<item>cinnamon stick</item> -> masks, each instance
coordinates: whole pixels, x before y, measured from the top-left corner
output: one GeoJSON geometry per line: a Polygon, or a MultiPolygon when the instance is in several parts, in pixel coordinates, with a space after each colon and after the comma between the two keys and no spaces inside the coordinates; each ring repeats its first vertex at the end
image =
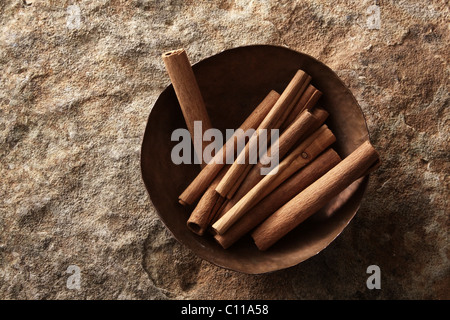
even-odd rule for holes
{"type": "Polygon", "coordinates": [[[305,91],[308,87],[311,80],[311,76],[307,75],[305,80],[295,96],[292,100],[290,104],[286,109],[291,111],[283,113],[281,117],[279,119],[274,126],[274,128],[279,128],[283,130],[287,127],[286,126],[282,127],[282,125],[286,122],[288,117],[292,111],[299,102],[302,97],[304,96],[305,92],[305,91]]]}
{"type": "MultiPolygon", "coordinates": [[[[184,49],[179,49],[164,53],[162,56],[166,69],[170,78],[181,108],[187,127],[190,133],[194,145],[194,149],[198,160],[203,159],[203,150],[208,144],[208,142],[197,139],[199,141],[194,141],[194,121],[201,121],[202,127],[202,138],[204,132],[212,127],[205,104],[190,63],[186,53],[184,49]]],[[[203,168],[206,164],[203,160],[200,163],[203,168]]]]}
{"type": "MultiPolygon", "coordinates": [[[[250,165],[245,168],[245,169],[231,188],[227,196],[227,197],[230,201],[234,196],[236,192],[240,187],[243,182],[244,184],[246,180],[247,182],[247,176],[254,166],[250,165]]],[[[298,103],[298,101],[303,94],[304,91],[308,85],[310,80],[309,74],[307,79],[299,90],[297,94],[291,102],[290,106],[286,109],[290,110],[298,103]]],[[[283,124],[285,121],[288,115],[287,113],[286,113],[282,115],[274,126],[274,128],[279,128],[281,124],[283,124]]],[[[271,141],[267,141],[268,144],[271,141]]],[[[267,154],[271,154],[270,152],[267,154]]]]}
{"type": "MultiPolygon", "coordinates": [[[[313,124],[310,127],[305,134],[305,136],[308,136],[312,134],[322,126],[327,118],[328,118],[329,114],[327,111],[322,108],[318,107],[309,112],[311,112],[315,120],[313,124]]],[[[300,141],[295,144],[294,143],[294,148],[298,146],[302,141],[300,141]]],[[[306,109],[302,112],[304,112],[309,109],[306,109]]]]}
{"type": "Polygon", "coordinates": [[[239,155],[215,190],[221,195],[221,196],[231,198],[230,191],[237,182],[239,177],[245,172],[247,167],[252,163],[256,162],[256,159],[251,158],[250,152],[250,148],[258,143],[259,136],[262,129],[277,129],[276,125],[281,123],[289,113],[291,108],[293,107],[292,101],[301,89],[306,87],[304,85],[305,81],[310,81],[311,77],[301,70],[298,70],[273,107],[261,123],[256,131],[239,155]]]}
{"type": "Polygon", "coordinates": [[[258,225],[274,212],[286,203],[296,195],[336,165],[341,160],[338,154],[332,149],[328,149],[308,165],[296,173],[283,183],[260,202],[251,209],[222,235],[217,234],[213,236],[215,239],[225,250],[246,234],[258,225]]]}
{"type": "Polygon", "coordinates": [[[255,167],[250,165],[246,167],[244,171],[238,178],[238,179],[233,185],[228,194],[227,199],[227,200],[231,200],[227,202],[229,202],[233,199],[236,192],[240,189],[241,185],[247,181],[248,177],[247,176],[253,169],[255,167]]]}
{"type": "Polygon", "coordinates": [[[216,221],[222,217],[224,210],[224,208],[230,200],[226,198],[220,197],[225,200],[221,203],[221,204],[218,210],[216,211],[214,216],[210,224],[209,230],[212,235],[216,234],[215,233],[213,229],[212,230],[211,225],[215,223],[216,221]]]}
{"type": "Polygon", "coordinates": [[[318,107],[316,107],[312,112],[313,116],[317,119],[316,123],[318,126],[319,127],[324,123],[327,118],[328,118],[329,114],[325,109],[318,107]]]}
{"type": "Polygon", "coordinates": [[[224,167],[216,177],[202,196],[199,201],[195,208],[192,212],[187,222],[187,227],[193,232],[199,235],[203,235],[205,231],[209,226],[209,225],[220,206],[224,198],[221,197],[215,190],[216,186],[217,186],[221,179],[229,168],[229,164],[228,166],[224,167]]]}
{"type": "Polygon", "coordinates": [[[298,102],[291,111],[281,127],[283,129],[287,127],[306,109],[311,110],[314,106],[322,94],[318,89],[313,86],[310,83],[301,97],[298,102]]]}
{"type": "Polygon", "coordinates": [[[216,233],[221,234],[225,233],[228,229],[252,207],[272,191],[295,172],[306,165],[310,162],[333,143],[335,142],[336,138],[326,125],[324,125],[309,137],[296,148],[276,167],[267,175],[218,220],[213,224],[212,228],[216,233]]]}
{"type": "MultiPolygon", "coordinates": [[[[313,114],[306,110],[281,134],[281,135],[276,143],[278,144],[278,159],[282,159],[285,155],[293,146],[297,141],[301,141],[307,134],[311,133],[310,128],[314,125],[316,130],[323,123],[322,119],[317,119],[313,114]],[[318,121],[322,121],[317,127],[318,121]]],[[[265,160],[261,159],[256,166],[251,167],[251,171],[247,175],[239,188],[224,208],[223,214],[230,209],[249,191],[264,177],[261,173],[261,169],[264,167],[265,160]]],[[[271,147],[267,153],[272,155],[272,147],[271,147]]]]}
{"type": "Polygon", "coordinates": [[[240,138],[240,133],[248,130],[257,128],[272,108],[277,100],[280,96],[278,93],[272,90],[241,125],[240,130],[236,130],[232,137],[224,144],[221,150],[215,156],[200,172],[179,197],[179,202],[184,205],[191,205],[199,199],[226,163],[227,158],[234,155],[235,141],[240,138]]]}
{"type": "Polygon", "coordinates": [[[379,155],[368,140],[366,141],[337,165],[275,212],[253,231],[252,236],[257,246],[260,250],[266,250],[274,244],[290,231],[325,205],[334,197],[367,172],[375,164],[379,161],[379,155]]]}
{"type": "MultiPolygon", "coordinates": [[[[305,136],[309,136],[321,127],[329,116],[328,112],[322,108],[318,107],[317,107],[310,111],[311,112],[315,120],[311,126],[309,128],[305,134],[305,136]]],[[[304,112],[309,109],[306,109],[302,112],[304,112]]]]}

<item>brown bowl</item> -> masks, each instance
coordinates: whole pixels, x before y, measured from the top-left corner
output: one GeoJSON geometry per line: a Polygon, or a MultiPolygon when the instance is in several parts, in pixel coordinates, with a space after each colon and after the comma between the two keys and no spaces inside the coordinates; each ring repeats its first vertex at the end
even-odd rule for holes
{"type": "MultiPolygon", "coordinates": [[[[313,256],[329,245],[343,230],[356,214],[368,182],[368,176],[359,179],[337,197],[331,200],[327,207],[304,222],[268,250],[263,252],[258,250],[250,236],[244,237],[228,249],[224,249],[209,235],[199,236],[190,231],[185,225],[193,207],[184,207],[178,203],[178,197],[200,171],[199,165],[175,165],[171,160],[171,149],[177,142],[171,142],[171,134],[176,128],[187,128],[173,88],[170,84],[160,95],[150,114],[143,139],[141,154],[141,167],[143,180],[154,206],[163,222],[177,240],[202,258],[224,268],[251,274],[265,273],[293,266],[313,256]]],[[[369,140],[367,127],[361,110],[353,95],[333,71],[321,62],[305,54],[282,47],[263,45],[255,45],[227,50],[195,64],[193,68],[213,126],[225,132],[225,128],[237,128],[271,89],[281,93],[298,69],[302,69],[312,77],[312,84],[324,93],[318,104],[322,106],[330,113],[327,124],[336,136],[337,140],[333,147],[341,157],[345,157],[364,141],[369,140]]]]}

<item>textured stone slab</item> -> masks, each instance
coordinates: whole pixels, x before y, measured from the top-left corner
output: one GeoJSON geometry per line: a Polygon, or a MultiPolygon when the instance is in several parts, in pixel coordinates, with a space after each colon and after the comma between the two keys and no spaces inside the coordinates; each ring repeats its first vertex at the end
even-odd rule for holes
{"type": "Polygon", "coordinates": [[[76,1],[2,1],[0,8],[0,298],[50,299],[79,298],[102,299],[229,298],[289,299],[340,298],[449,298],[448,200],[449,196],[449,135],[448,6],[442,1],[379,1],[380,25],[374,24],[374,2],[284,1],[76,1]],[[159,55],[165,50],[185,47],[193,63],[225,49],[248,44],[268,44],[281,45],[310,54],[335,70],[353,92],[365,114],[372,140],[383,159],[383,165],[372,177],[360,210],[344,233],[318,256],[287,270],[259,276],[249,276],[221,269],[194,256],[172,238],[158,219],[141,181],[139,164],[140,144],[148,115],[159,94],[169,82],[159,55]],[[381,269],[381,290],[368,290],[366,267],[376,264],[381,269]],[[66,272],[71,264],[80,268],[80,288],[71,290],[71,274],[66,272]]]}

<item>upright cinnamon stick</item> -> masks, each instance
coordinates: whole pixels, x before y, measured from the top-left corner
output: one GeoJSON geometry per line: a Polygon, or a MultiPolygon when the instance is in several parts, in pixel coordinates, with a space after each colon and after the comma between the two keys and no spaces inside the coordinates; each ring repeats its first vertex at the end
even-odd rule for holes
{"type": "Polygon", "coordinates": [[[241,131],[236,130],[232,137],[224,144],[220,152],[218,152],[215,156],[197,176],[183,192],[179,197],[179,202],[184,205],[191,205],[198,200],[208,187],[223,167],[225,166],[227,157],[233,156],[235,145],[235,141],[240,138],[240,133],[248,130],[257,128],[272,108],[277,100],[280,96],[278,93],[272,90],[241,125],[240,127],[241,131]]]}
{"type": "MultiPolygon", "coordinates": [[[[204,149],[209,143],[202,140],[194,141],[194,121],[201,121],[202,127],[201,138],[203,137],[203,133],[212,127],[206,108],[205,104],[186,53],[184,49],[179,49],[164,53],[162,57],[180,105],[187,127],[190,133],[194,145],[194,149],[198,160],[203,159],[202,155],[204,149]]],[[[203,168],[206,165],[204,161],[199,162],[203,168]]]]}
{"type": "Polygon", "coordinates": [[[331,199],[340,193],[353,182],[368,172],[369,168],[379,161],[379,155],[368,140],[366,141],[337,165],[279,209],[263,222],[260,226],[256,228],[252,234],[255,243],[260,250],[265,250],[274,244],[290,231],[325,205],[331,199]]]}
{"type": "Polygon", "coordinates": [[[298,93],[301,88],[305,88],[304,83],[306,81],[310,81],[310,76],[301,70],[298,70],[273,107],[261,123],[255,133],[250,139],[235,161],[217,187],[216,190],[221,196],[231,198],[229,193],[238,180],[238,179],[246,170],[250,163],[255,163],[256,159],[250,158],[250,149],[257,144],[261,130],[259,129],[276,129],[275,125],[282,123],[289,113],[291,111],[288,109],[293,107],[292,101],[298,93]]]}
{"type": "Polygon", "coordinates": [[[325,124],[296,148],[276,167],[243,197],[227,212],[218,220],[213,224],[212,228],[216,233],[221,234],[225,233],[228,229],[252,207],[272,191],[295,172],[306,165],[310,162],[333,143],[335,142],[336,138],[326,125],[325,124]]]}
{"type": "Polygon", "coordinates": [[[320,177],[337,164],[341,160],[338,154],[332,149],[328,149],[308,165],[296,173],[283,183],[260,202],[251,209],[222,235],[217,234],[213,237],[225,250],[229,247],[243,236],[249,232],[274,212],[300,192],[320,177]]]}

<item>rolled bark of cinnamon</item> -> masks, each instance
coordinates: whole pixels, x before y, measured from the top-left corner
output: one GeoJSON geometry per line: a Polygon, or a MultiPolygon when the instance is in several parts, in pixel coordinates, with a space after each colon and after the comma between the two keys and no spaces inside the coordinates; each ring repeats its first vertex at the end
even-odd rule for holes
{"type": "Polygon", "coordinates": [[[305,91],[297,103],[293,108],[284,122],[281,126],[282,130],[288,127],[305,109],[312,110],[315,105],[321,96],[322,92],[315,88],[313,85],[309,84],[305,91]]]}
{"type": "Polygon", "coordinates": [[[219,195],[218,199],[215,204],[212,210],[211,215],[211,219],[208,224],[207,229],[210,229],[210,225],[217,220],[216,219],[216,218],[221,208],[224,204],[227,199],[222,197],[219,195]]]}
{"type": "Polygon", "coordinates": [[[222,235],[217,234],[213,236],[215,239],[225,250],[246,234],[258,225],[265,219],[290,200],[296,195],[324,174],[333,167],[338,164],[341,159],[337,153],[332,149],[328,149],[304,168],[297,172],[251,209],[243,216],[231,227],[222,235]]]}
{"type": "Polygon", "coordinates": [[[237,182],[240,176],[245,173],[246,170],[250,163],[255,163],[257,159],[250,159],[250,148],[258,143],[258,141],[261,129],[277,129],[276,124],[282,124],[290,112],[289,108],[293,107],[292,101],[301,89],[307,87],[303,84],[310,81],[311,77],[301,70],[298,70],[273,107],[261,123],[256,131],[239,155],[215,190],[220,194],[220,195],[229,199],[231,198],[230,191],[237,182]]]}
{"type": "MultiPolygon", "coordinates": [[[[283,130],[288,126],[281,126],[285,123],[286,123],[287,119],[292,111],[299,102],[300,104],[300,99],[304,96],[305,92],[305,91],[308,87],[311,80],[311,76],[307,75],[305,80],[302,85],[298,90],[297,94],[295,96],[292,100],[290,104],[287,108],[287,110],[291,110],[291,111],[283,113],[281,117],[279,119],[274,126],[275,128],[279,128],[283,130]]],[[[289,124],[293,122],[292,120],[289,124]]]]}
{"type": "Polygon", "coordinates": [[[230,200],[226,198],[220,197],[225,200],[221,203],[221,204],[217,211],[216,211],[214,216],[210,224],[210,226],[208,229],[208,230],[212,235],[216,234],[212,228],[210,227],[219,219],[220,219],[223,214],[222,213],[224,210],[224,208],[230,200]]]}
{"type": "Polygon", "coordinates": [[[266,250],[306,219],[324,206],[331,199],[336,196],[353,182],[368,172],[371,167],[379,162],[379,155],[368,140],[366,141],[337,165],[279,209],[268,218],[251,233],[257,247],[261,250],[266,250]]]}
{"type": "Polygon", "coordinates": [[[247,181],[248,177],[247,177],[250,172],[251,174],[251,172],[254,167],[255,166],[250,165],[246,167],[244,171],[239,177],[230,190],[227,197],[227,200],[232,200],[238,189],[240,189],[241,185],[247,181]]]}
{"type": "MultiPolygon", "coordinates": [[[[317,107],[312,110],[312,114],[315,119],[314,123],[311,125],[305,134],[305,136],[308,136],[312,134],[318,130],[325,122],[329,115],[327,111],[322,108],[317,107]]],[[[309,109],[306,109],[302,112],[304,112],[309,109]]]]}
{"type": "MultiPolygon", "coordinates": [[[[181,108],[187,127],[190,133],[196,155],[198,160],[202,159],[203,151],[209,142],[202,140],[194,141],[194,121],[201,121],[202,125],[202,138],[204,132],[212,127],[206,108],[204,101],[187,55],[184,49],[179,49],[164,53],[162,56],[167,72],[170,78],[181,108]]],[[[200,163],[202,168],[207,164],[202,160],[200,163]]]]}
{"type": "Polygon", "coordinates": [[[224,167],[216,177],[202,196],[199,201],[195,208],[192,212],[187,222],[187,227],[193,232],[199,235],[203,235],[206,229],[207,229],[215,214],[218,210],[224,198],[223,198],[215,191],[215,187],[217,186],[221,179],[229,168],[229,164],[228,166],[224,167]]]}
{"type": "MultiPolygon", "coordinates": [[[[322,94],[320,91],[316,90],[312,95],[310,98],[303,107],[300,112],[292,121],[296,121],[294,120],[299,117],[304,110],[308,110],[314,112],[314,110],[317,108],[314,108],[318,100],[321,96],[322,94]]],[[[284,125],[288,125],[292,124],[291,119],[286,119],[284,125]]]]}
{"type": "MultiPolygon", "coordinates": [[[[228,193],[227,197],[230,201],[234,196],[239,188],[240,188],[241,184],[246,183],[248,179],[247,175],[253,171],[254,167],[255,166],[249,165],[245,169],[238,179],[233,185],[228,193]]],[[[292,109],[298,102],[300,98],[303,94],[308,85],[310,80],[310,75],[299,90],[297,94],[291,102],[291,104],[288,108],[288,110],[292,109]]],[[[285,123],[288,114],[283,114],[274,126],[274,128],[279,128],[281,124],[285,123]]],[[[290,129],[290,136],[292,136],[294,131],[299,127],[290,129]]],[[[261,167],[261,163],[256,164],[260,170],[261,167]]],[[[280,157],[282,157],[285,153],[281,152],[280,157]]],[[[270,154],[274,150],[270,150],[268,154],[270,154]]],[[[285,147],[289,148],[286,143],[285,147]]],[[[285,135],[285,139],[289,136],[285,135]]],[[[272,141],[267,141],[268,144],[272,141]]],[[[295,139],[294,136],[290,138],[295,139]]],[[[284,146],[280,146],[281,149],[284,146]]]]}
{"type": "Polygon", "coordinates": [[[325,124],[314,133],[309,137],[296,148],[276,167],[267,175],[229,210],[219,219],[212,225],[212,229],[219,234],[223,234],[241,217],[258,202],[272,191],[295,172],[305,166],[337,140],[325,124]]]}
{"type": "MultiPolygon", "coordinates": [[[[323,124],[324,119],[317,119],[313,114],[306,110],[280,135],[278,141],[273,142],[278,144],[278,148],[273,148],[278,150],[278,159],[282,159],[291,148],[299,141],[303,140],[310,131],[313,126],[317,126],[315,130],[323,124]],[[322,121],[319,124],[318,121],[322,121]]],[[[264,166],[264,159],[251,168],[250,172],[246,175],[245,179],[223,209],[223,214],[233,207],[234,205],[264,177],[261,173],[261,170],[264,166]]],[[[267,152],[273,156],[271,152],[274,152],[271,147],[267,152]]]]}
{"type": "Polygon", "coordinates": [[[232,137],[224,144],[221,150],[215,156],[200,172],[179,197],[179,202],[184,205],[191,205],[198,200],[221,170],[226,164],[227,157],[234,156],[235,144],[236,140],[240,138],[240,133],[244,132],[248,130],[257,128],[272,108],[280,96],[278,93],[272,90],[241,125],[240,130],[236,130],[232,137]]]}

